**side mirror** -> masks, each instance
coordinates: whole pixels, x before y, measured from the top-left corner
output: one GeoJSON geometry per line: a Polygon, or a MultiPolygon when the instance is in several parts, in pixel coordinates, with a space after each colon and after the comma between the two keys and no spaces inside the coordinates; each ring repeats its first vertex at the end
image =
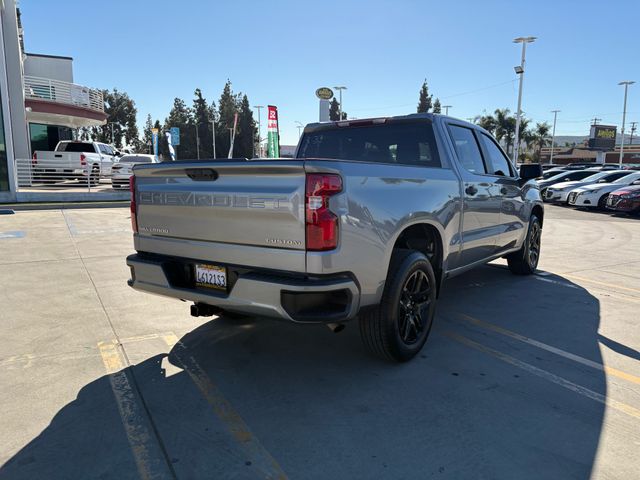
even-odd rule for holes
{"type": "Polygon", "coordinates": [[[522,164],[519,171],[520,181],[524,182],[541,177],[543,174],[543,170],[541,164],[522,164]]]}

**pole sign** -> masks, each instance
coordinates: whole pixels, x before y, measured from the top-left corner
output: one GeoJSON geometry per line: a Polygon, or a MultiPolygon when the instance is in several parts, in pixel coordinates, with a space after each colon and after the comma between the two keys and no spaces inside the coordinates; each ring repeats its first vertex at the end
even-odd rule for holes
{"type": "Polygon", "coordinates": [[[319,99],[324,100],[331,100],[333,97],[333,92],[330,88],[326,87],[321,87],[316,90],[316,95],[319,99]]]}
{"type": "Polygon", "coordinates": [[[171,139],[171,144],[174,146],[179,146],[180,144],[180,131],[179,127],[171,127],[169,131],[170,131],[171,139]]]}
{"type": "Polygon", "coordinates": [[[156,127],[151,129],[152,135],[152,139],[154,156],[156,161],[158,160],[158,137],[159,131],[156,127]]]}
{"type": "Polygon", "coordinates": [[[592,125],[588,142],[588,148],[594,150],[614,150],[616,141],[616,126],[606,125],[592,125]]]}
{"type": "Polygon", "coordinates": [[[268,107],[268,123],[267,127],[268,137],[268,158],[279,158],[280,154],[279,141],[278,116],[277,107],[270,105],[268,107]]]}

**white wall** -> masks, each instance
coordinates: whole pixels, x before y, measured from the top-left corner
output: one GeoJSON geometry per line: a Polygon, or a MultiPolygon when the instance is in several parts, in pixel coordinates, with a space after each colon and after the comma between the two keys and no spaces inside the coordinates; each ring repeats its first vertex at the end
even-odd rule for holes
{"type": "Polygon", "coordinates": [[[73,83],[73,70],[71,58],[63,58],[42,56],[31,54],[27,54],[24,63],[24,74],[27,75],[73,83]]]}

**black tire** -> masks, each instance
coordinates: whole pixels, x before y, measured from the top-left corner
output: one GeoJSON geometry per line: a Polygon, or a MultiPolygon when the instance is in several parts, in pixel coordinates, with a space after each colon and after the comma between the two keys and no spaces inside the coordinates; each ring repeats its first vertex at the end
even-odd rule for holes
{"type": "Polygon", "coordinates": [[[606,195],[601,196],[598,201],[598,209],[603,210],[607,210],[606,205],[607,197],[608,199],[609,194],[604,194],[606,195]]]}
{"type": "Polygon", "coordinates": [[[530,275],[535,273],[539,260],[540,252],[542,225],[538,217],[534,213],[530,219],[527,235],[521,249],[507,256],[508,266],[511,272],[518,275],[530,275]]]}
{"type": "Polygon", "coordinates": [[[424,254],[413,250],[397,250],[392,257],[386,282],[380,305],[362,312],[359,319],[360,333],[365,347],[373,354],[387,360],[405,362],[413,358],[422,348],[430,332],[435,314],[436,294],[436,280],[432,265],[424,254]]]}

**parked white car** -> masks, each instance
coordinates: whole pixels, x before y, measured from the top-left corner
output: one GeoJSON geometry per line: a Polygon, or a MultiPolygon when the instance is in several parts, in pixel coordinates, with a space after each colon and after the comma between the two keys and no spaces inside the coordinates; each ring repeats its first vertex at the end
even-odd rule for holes
{"type": "Polygon", "coordinates": [[[160,163],[155,159],[154,155],[144,154],[128,154],[122,156],[112,169],[112,184],[114,189],[121,188],[129,188],[129,180],[132,174],[133,165],[147,163],[160,163]]]}
{"type": "Polygon", "coordinates": [[[117,160],[119,152],[109,145],[97,142],[71,141],[60,141],[53,151],[34,151],[32,158],[32,168],[34,177],[46,179],[54,182],[72,179],[79,179],[96,185],[100,178],[109,177],[112,173],[112,167],[117,160]]]}
{"type": "Polygon", "coordinates": [[[545,192],[544,201],[553,202],[566,203],[569,192],[577,188],[589,185],[596,184],[610,183],[629,174],[629,171],[603,171],[594,174],[581,180],[575,181],[562,182],[549,186],[545,192]]]}
{"type": "Polygon", "coordinates": [[[568,204],[572,206],[591,208],[598,208],[605,209],[607,197],[610,193],[622,187],[630,185],[635,181],[640,179],[640,172],[633,172],[627,171],[626,175],[611,183],[598,183],[581,187],[570,191],[568,197],[568,204]]]}

